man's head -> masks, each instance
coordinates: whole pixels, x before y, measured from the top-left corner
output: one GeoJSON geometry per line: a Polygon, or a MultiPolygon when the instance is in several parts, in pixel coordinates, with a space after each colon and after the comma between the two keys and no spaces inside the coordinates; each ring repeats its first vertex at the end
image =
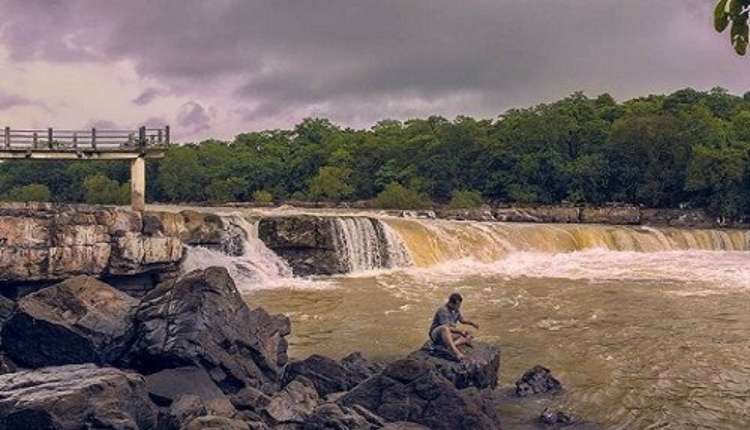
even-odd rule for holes
{"type": "Polygon", "coordinates": [[[460,308],[463,299],[461,295],[458,293],[454,293],[450,295],[448,300],[447,305],[450,309],[456,310],[460,308]]]}

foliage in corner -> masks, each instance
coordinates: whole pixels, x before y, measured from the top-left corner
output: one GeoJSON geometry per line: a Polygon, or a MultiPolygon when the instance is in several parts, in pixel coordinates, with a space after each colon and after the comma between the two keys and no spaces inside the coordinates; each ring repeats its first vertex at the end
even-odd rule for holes
{"type": "Polygon", "coordinates": [[[721,33],[730,27],[730,40],[736,52],[740,55],[745,55],[748,43],[748,16],[750,12],[750,0],[720,0],[716,7],[714,15],[714,26],[716,30],[721,33]]]}

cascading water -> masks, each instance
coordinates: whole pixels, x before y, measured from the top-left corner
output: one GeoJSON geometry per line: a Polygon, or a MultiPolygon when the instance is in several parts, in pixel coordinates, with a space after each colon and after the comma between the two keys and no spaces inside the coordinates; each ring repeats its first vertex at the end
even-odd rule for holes
{"type": "Polygon", "coordinates": [[[186,259],[183,263],[183,272],[215,266],[226,267],[232,277],[241,289],[266,288],[275,286],[292,277],[292,272],[288,264],[265,245],[258,237],[258,221],[251,222],[238,215],[225,217],[223,221],[227,224],[226,235],[222,242],[222,250],[216,250],[203,247],[192,247],[188,250],[186,259]]]}
{"type": "Polygon", "coordinates": [[[376,219],[364,217],[336,217],[331,220],[334,228],[336,249],[340,259],[346,266],[349,272],[362,272],[375,269],[404,267],[411,265],[411,259],[406,248],[395,232],[387,225],[376,219]]]}

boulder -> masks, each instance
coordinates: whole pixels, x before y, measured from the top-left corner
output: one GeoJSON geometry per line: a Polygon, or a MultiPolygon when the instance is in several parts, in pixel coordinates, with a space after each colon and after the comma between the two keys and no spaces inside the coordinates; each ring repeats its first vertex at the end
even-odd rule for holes
{"type": "Polygon", "coordinates": [[[16,303],[12,300],[0,295],[0,330],[4,324],[12,315],[15,310],[16,303]]]}
{"type": "Polygon", "coordinates": [[[286,343],[278,341],[283,333],[287,333],[289,324],[284,317],[271,317],[263,312],[250,310],[241,297],[226,269],[217,267],[212,267],[205,270],[196,270],[175,281],[165,282],[147,294],[142,301],[135,315],[135,339],[124,363],[146,373],[152,373],[163,369],[187,366],[202,367],[223,392],[229,394],[235,393],[248,386],[271,392],[277,389],[280,381],[280,365],[286,355],[286,343]]]}
{"type": "Polygon", "coordinates": [[[449,380],[459,389],[474,387],[481,389],[488,388],[496,388],[498,381],[498,374],[500,363],[500,351],[496,347],[476,341],[473,342],[473,347],[462,347],[466,358],[465,362],[457,362],[448,351],[441,347],[433,346],[429,340],[422,348],[412,353],[409,358],[425,361],[436,368],[443,376],[449,380]]]}
{"type": "Polygon", "coordinates": [[[139,375],[112,368],[99,368],[92,364],[55,367],[24,371],[0,376],[0,428],[7,430],[45,429],[52,430],[75,430],[92,428],[103,429],[154,429],[157,424],[157,410],[149,400],[143,380],[139,375]]]}
{"type": "Polygon", "coordinates": [[[236,411],[229,399],[214,383],[204,369],[195,367],[183,367],[174,369],[167,369],[145,376],[146,387],[150,397],[157,405],[167,407],[186,395],[193,395],[198,397],[206,408],[211,414],[216,415],[232,417],[236,411]]]}
{"type": "Polygon", "coordinates": [[[246,387],[236,393],[231,394],[229,397],[232,404],[236,409],[242,411],[242,410],[259,411],[268,406],[271,402],[271,398],[261,391],[252,387],[246,387]]]}
{"type": "Polygon", "coordinates": [[[319,397],[312,382],[304,377],[300,376],[288,384],[280,391],[272,395],[269,405],[262,409],[261,413],[265,421],[275,426],[294,425],[302,426],[312,414],[316,407],[319,401],[319,397]]]}
{"type": "Polygon", "coordinates": [[[354,377],[350,371],[333,359],[319,355],[313,355],[304,360],[292,362],[286,367],[283,379],[284,384],[290,382],[299,376],[304,376],[312,382],[318,393],[322,397],[338,392],[347,391],[357,385],[362,379],[354,377]]]}
{"type": "Polygon", "coordinates": [[[396,422],[387,423],[387,424],[380,429],[382,430],[430,430],[429,428],[419,424],[411,422],[401,421],[396,422]]]}
{"type": "Polygon", "coordinates": [[[354,352],[341,359],[340,363],[349,373],[351,379],[357,384],[380,372],[384,369],[384,366],[379,363],[372,362],[368,360],[359,352],[354,352]]]}
{"type": "Polygon", "coordinates": [[[217,416],[209,415],[208,416],[204,416],[193,419],[184,429],[187,430],[252,430],[249,424],[240,420],[217,416]]]}
{"type": "Polygon", "coordinates": [[[12,360],[21,366],[30,368],[77,363],[112,363],[119,359],[132,335],[131,317],[137,305],[137,300],[93,278],[86,276],[77,276],[57,285],[46,288],[26,296],[18,301],[16,310],[2,328],[3,348],[12,360]]]}
{"type": "Polygon", "coordinates": [[[552,375],[550,370],[542,366],[538,365],[525,372],[522,376],[515,384],[515,394],[520,397],[524,397],[537,394],[551,392],[558,392],[562,390],[562,384],[552,375]]]}
{"type": "Polygon", "coordinates": [[[360,405],[389,421],[409,421],[424,425],[435,430],[499,429],[493,407],[483,398],[481,393],[475,389],[459,390],[431,364],[424,360],[409,358],[393,362],[381,373],[365,381],[340,398],[336,403],[346,406],[360,405]]]}
{"type": "Polygon", "coordinates": [[[159,430],[182,430],[194,419],[199,417],[206,416],[208,413],[206,406],[198,396],[192,395],[185,395],[176,400],[165,414],[160,417],[159,424],[159,430]]]}
{"type": "Polygon", "coordinates": [[[265,244],[288,263],[296,276],[323,275],[329,275],[347,273],[349,268],[345,261],[339,257],[335,225],[332,218],[304,215],[296,216],[270,217],[261,220],[258,227],[259,237],[265,244]]]}
{"type": "Polygon", "coordinates": [[[307,420],[304,425],[304,430],[369,430],[381,428],[386,422],[357,404],[354,408],[350,408],[333,403],[324,403],[315,408],[312,414],[307,420]]]}

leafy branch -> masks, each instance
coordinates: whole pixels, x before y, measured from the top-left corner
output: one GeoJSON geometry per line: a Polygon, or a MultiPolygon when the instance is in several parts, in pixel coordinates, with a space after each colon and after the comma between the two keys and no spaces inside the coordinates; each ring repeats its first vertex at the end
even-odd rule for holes
{"type": "Polygon", "coordinates": [[[714,24],[716,31],[723,33],[731,24],[730,33],[730,40],[736,52],[740,55],[745,55],[748,43],[748,17],[750,13],[750,0],[720,0],[717,5],[714,16],[714,24]]]}

